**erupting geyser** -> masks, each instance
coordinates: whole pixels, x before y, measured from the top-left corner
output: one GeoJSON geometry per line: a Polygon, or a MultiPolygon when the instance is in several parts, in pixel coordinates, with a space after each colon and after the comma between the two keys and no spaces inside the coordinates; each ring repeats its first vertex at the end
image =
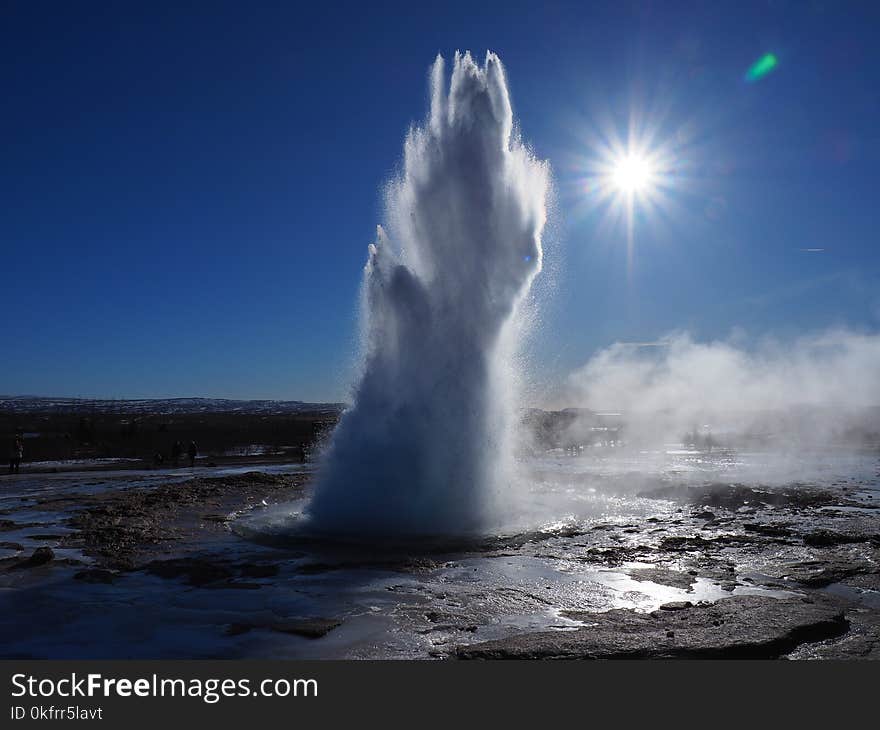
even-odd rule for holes
{"type": "Polygon", "coordinates": [[[386,228],[380,228],[365,268],[362,306],[364,359],[352,409],[345,413],[327,450],[307,514],[311,528],[319,532],[400,536],[469,534],[492,528],[498,521],[512,480],[512,438],[517,380],[513,367],[520,304],[542,264],[541,233],[545,223],[550,166],[534,158],[514,130],[512,111],[503,68],[497,56],[489,52],[482,68],[467,54],[456,53],[448,96],[442,57],[433,64],[430,116],[423,127],[412,128],[406,139],[403,172],[386,190],[386,228]]]}

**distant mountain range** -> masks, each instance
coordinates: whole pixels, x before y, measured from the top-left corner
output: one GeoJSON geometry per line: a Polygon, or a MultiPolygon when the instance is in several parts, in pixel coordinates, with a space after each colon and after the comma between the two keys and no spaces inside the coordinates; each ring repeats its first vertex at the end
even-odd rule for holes
{"type": "Polygon", "coordinates": [[[241,413],[251,414],[339,413],[347,406],[342,403],[310,403],[298,401],[266,400],[240,400],[205,398],[139,399],[92,399],[25,396],[0,396],[0,412],[25,413],[37,413],[90,412],[132,414],[241,413]]]}

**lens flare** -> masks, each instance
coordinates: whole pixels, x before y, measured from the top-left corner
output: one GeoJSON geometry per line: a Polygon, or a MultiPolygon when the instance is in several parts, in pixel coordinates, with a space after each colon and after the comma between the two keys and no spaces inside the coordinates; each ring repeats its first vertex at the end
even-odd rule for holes
{"type": "Polygon", "coordinates": [[[746,73],[744,78],[748,82],[755,82],[766,76],[775,69],[778,64],[778,60],[775,54],[771,53],[766,53],[754,63],[753,63],[746,73]]]}

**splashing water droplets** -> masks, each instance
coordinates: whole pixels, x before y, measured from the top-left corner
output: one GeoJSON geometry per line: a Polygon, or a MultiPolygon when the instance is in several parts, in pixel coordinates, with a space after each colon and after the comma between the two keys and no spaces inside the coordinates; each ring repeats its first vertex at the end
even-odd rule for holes
{"type": "Polygon", "coordinates": [[[449,535],[478,533],[497,524],[510,494],[513,427],[517,380],[514,364],[520,305],[542,263],[541,235],[545,222],[550,166],[534,158],[513,131],[513,118],[504,71],[499,58],[490,52],[481,67],[467,54],[456,53],[447,95],[443,58],[437,58],[432,70],[431,110],[426,124],[409,131],[404,147],[403,172],[386,187],[386,225],[378,229],[376,243],[370,246],[362,296],[363,365],[352,408],[344,414],[325,455],[307,514],[310,529],[327,533],[391,535],[449,535]]]}

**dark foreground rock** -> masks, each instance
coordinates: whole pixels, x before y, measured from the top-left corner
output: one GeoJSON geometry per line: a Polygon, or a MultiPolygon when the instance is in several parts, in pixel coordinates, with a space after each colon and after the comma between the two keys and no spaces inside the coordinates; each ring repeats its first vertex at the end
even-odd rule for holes
{"type": "Polygon", "coordinates": [[[227,636],[235,636],[256,629],[268,630],[295,635],[310,639],[316,639],[321,638],[334,629],[342,625],[342,620],[329,618],[290,618],[264,623],[236,623],[228,626],[226,632],[227,636]]]}
{"type": "Polygon", "coordinates": [[[197,587],[223,580],[227,580],[233,577],[233,572],[223,564],[202,559],[194,558],[177,558],[166,560],[158,560],[148,563],[144,568],[146,572],[167,579],[184,578],[189,585],[197,587]]]}
{"type": "Polygon", "coordinates": [[[821,588],[837,582],[849,581],[860,576],[876,576],[880,562],[880,549],[863,550],[846,547],[840,547],[816,551],[815,558],[779,566],[768,571],[779,578],[795,582],[806,588],[821,588]]]}
{"type": "Polygon", "coordinates": [[[850,626],[849,631],[843,637],[813,644],[804,644],[788,657],[792,659],[880,660],[880,614],[875,610],[859,608],[846,613],[850,626]]]}
{"type": "Polygon", "coordinates": [[[728,658],[761,659],[777,658],[792,651],[802,644],[832,639],[845,633],[849,627],[842,606],[832,599],[823,597],[778,599],[754,596],[726,598],[713,604],[676,605],[674,610],[661,609],[648,614],[623,609],[600,613],[569,612],[565,615],[587,623],[586,627],[570,631],[540,632],[459,647],[455,655],[461,659],[619,659],[674,658],[728,658]]]}
{"type": "Polygon", "coordinates": [[[206,555],[201,557],[193,556],[151,561],[143,566],[143,570],[148,574],[167,579],[183,579],[187,585],[194,587],[249,589],[259,589],[261,584],[240,580],[244,578],[267,578],[276,576],[279,571],[278,565],[261,563],[238,563],[227,560],[221,555],[206,555]]]}
{"type": "Polygon", "coordinates": [[[678,484],[640,492],[640,497],[669,499],[687,504],[697,504],[715,508],[720,507],[731,509],[749,506],[757,507],[771,505],[799,509],[820,507],[830,505],[847,505],[864,506],[858,502],[844,499],[838,494],[831,490],[808,485],[793,484],[783,488],[757,488],[740,484],[715,483],[696,486],[692,485],[678,484]]]}
{"type": "Polygon", "coordinates": [[[29,557],[18,560],[13,560],[12,564],[6,569],[11,570],[20,570],[34,568],[44,565],[54,560],[55,556],[54,551],[48,547],[38,547],[29,557]]]}
{"type": "Polygon", "coordinates": [[[101,569],[85,569],[74,574],[74,579],[82,581],[86,583],[101,584],[110,584],[114,582],[119,575],[112,571],[101,569]]]}
{"type": "Polygon", "coordinates": [[[663,585],[689,590],[695,580],[694,576],[684,572],[670,570],[662,568],[642,568],[631,570],[629,574],[634,579],[638,581],[648,581],[663,585]]]}

